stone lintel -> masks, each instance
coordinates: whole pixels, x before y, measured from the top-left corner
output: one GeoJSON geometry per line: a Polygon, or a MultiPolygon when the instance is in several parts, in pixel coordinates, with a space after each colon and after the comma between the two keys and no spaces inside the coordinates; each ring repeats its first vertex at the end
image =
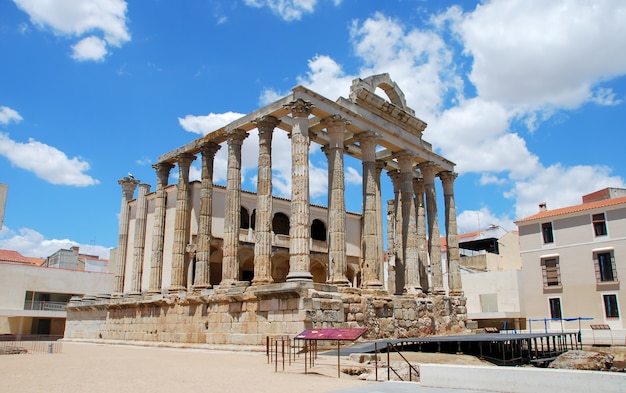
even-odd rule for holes
{"type": "Polygon", "coordinates": [[[338,290],[337,286],[308,282],[295,281],[295,282],[278,283],[256,287],[251,287],[249,290],[253,291],[254,295],[261,300],[277,298],[300,298],[309,297],[310,290],[316,290],[322,292],[327,292],[336,293],[338,290]]]}

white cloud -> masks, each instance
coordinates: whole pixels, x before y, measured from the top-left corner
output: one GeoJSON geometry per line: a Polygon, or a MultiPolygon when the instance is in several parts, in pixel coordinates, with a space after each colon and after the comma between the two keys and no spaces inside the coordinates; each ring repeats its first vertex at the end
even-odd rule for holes
{"type": "Polygon", "coordinates": [[[611,175],[611,169],[605,166],[595,166],[583,165],[568,167],[559,164],[555,164],[541,170],[534,175],[516,183],[509,196],[516,198],[516,217],[521,218],[538,213],[538,203],[546,202],[549,210],[582,203],[581,196],[608,187],[626,187],[624,180],[620,177],[611,175]]]}
{"type": "Polygon", "coordinates": [[[59,150],[53,147],[31,139],[26,143],[17,142],[9,138],[8,134],[0,133],[0,154],[8,158],[12,165],[34,173],[36,176],[53,184],[61,185],[84,186],[94,185],[99,183],[99,181],[84,173],[90,169],[89,163],[77,157],[69,159],[66,154],[59,150]]]}
{"type": "Polygon", "coordinates": [[[18,7],[28,14],[32,23],[42,29],[50,28],[55,35],[80,38],[89,33],[92,37],[87,41],[82,40],[74,46],[74,58],[81,61],[88,60],[102,60],[107,53],[105,43],[112,46],[119,47],[131,39],[126,24],[127,3],[122,0],[49,0],[45,1],[33,0],[14,0],[18,7]],[[93,35],[97,32],[101,34],[101,38],[93,35]],[[100,40],[99,44],[95,39],[100,40]]]}
{"type": "Polygon", "coordinates": [[[96,255],[104,259],[109,259],[110,249],[106,247],[95,245],[86,245],[67,239],[45,239],[44,235],[32,229],[26,228],[21,228],[16,232],[5,226],[0,231],[0,249],[5,249],[17,251],[21,254],[28,257],[45,258],[51,255],[61,249],[68,249],[73,246],[79,246],[81,253],[96,255]]]}
{"type": "Polygon", "coordinates": [[[90,36],[83,39],[76,44],[72,46],[73,53],[72,58],[79,61],[103,61],[107,53],[106,45],[105,41],[95,36],[90,36]]]}
{"type": "MultiPolygon", "coordinates": [[[[244,2],[247,6],[258,8],[267,7],[275,14],[286,21],[300,20],[305,13],[313,13],[318,0],[244,0],[244,2]]],[[[333,5],[338,5],[341,1],[335,0],[333,5]]]]}
{"type": "Polygon", "coordinates": [[[517,105],[532,109],[552,106],[568,108],[575,108],[591,97],[590,90],[598,82],[626,73],[626,65],[626,3],[620,0],[586,1],[492,1],[479,5],[473,12],[467,13],[455,27],[464,43],[466,53],[471,55],[474,62],[470,77],[482,98],[496,100],[508,105],[517,105]]]}
{"type": "Polygon", "coordinates": [[[623,101],[623,99],[617,99],[615,94],[613,90],[608,88],[599,88],[592,94],[591,101],[592,101],[600,105],[611,106],[620,105],[623,101]]]}
{"type": "Polygon", "coordinates": [[[6,125],[10,123],[10,122],[14,122],[17,123],[24,119],[18,114],[18,112],[8,107],[4,106],[0,106],[0,124],[6,125]]]}
{"type": "Polygon", "coordinates": [[[353,184],[357,185],[362,184],[362,177],[359,171],[352,167],[348,166],[347,168],[346,166],[345,182],[348,184],[353,184]]]}
{"type": "Polygon", "coordinates": [[[187,115],[183,118],[178,118],[179,124],[187,131],[203,135],[205,135],[220,128],[225,125],[243,116],[243,114],[232,112],[228,112],[224,113],[210,113],[205,116],[201,116],[187,115]]]}
{"type": "Polygon", "coordinates": [[[514,230],[518,228],[508,216],[498,217],[491,212],[488,207],[483,207],[479,210],[466,210],[459,214],[457,218],[458,233],[466,233],[481,230],[488,228],[492,225],[499,226],[507,230],[514,230]]]}

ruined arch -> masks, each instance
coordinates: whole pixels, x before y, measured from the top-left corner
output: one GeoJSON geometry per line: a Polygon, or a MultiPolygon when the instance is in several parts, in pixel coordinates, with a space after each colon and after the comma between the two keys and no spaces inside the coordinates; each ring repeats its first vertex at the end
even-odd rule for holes
{"type": "Polygon", "coordinates": [[[396,83],[390,77],[388,73],[373,75],[363,79],[358,78],[353,80],[350,93],[350,98],[354,103],[360,90],[366,90],[374,94],[376,89],[377,88],[381,88],[385,93],[389,99],[390,102],[408,112],[414,114],[413,110],[407,106],[406,100],[403,92],[396,83]]]}

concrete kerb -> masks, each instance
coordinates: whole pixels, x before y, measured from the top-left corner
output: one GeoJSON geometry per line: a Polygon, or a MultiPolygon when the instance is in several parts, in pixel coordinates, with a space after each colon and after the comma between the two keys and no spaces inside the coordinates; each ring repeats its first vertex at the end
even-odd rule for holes
{"type": "Polygon", "coordinates": [[[456,365],[434,364],[420,364],[420,385],[426,387],[457,389],[468,389],[504,393],[535,393],[541,391],[549,391],[554,393],[563,392],[594,391],[606,393],[616,393],[626,391],[626,377],[623,373],[613,372],[553,369],[547,369],[524,367],[491,367],[456,365]]]}

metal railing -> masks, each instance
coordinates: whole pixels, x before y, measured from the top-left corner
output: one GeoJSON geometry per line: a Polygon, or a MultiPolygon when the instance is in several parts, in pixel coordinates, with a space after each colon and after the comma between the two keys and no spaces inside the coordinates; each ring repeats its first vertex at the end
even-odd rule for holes
{"type": "Polygon", "coordinates": [[[23,354],[54,354],[62,352],[62,341],[58,341],[64,336],[58,335],[0,335],[0,355],[23,354]]]}
{"type": "Polygon", "coordinates": [[[67,304],[66,302],[39,301],[26,300],[24,304],[24,310],[48,311],[65,311],[67,304]]]}

